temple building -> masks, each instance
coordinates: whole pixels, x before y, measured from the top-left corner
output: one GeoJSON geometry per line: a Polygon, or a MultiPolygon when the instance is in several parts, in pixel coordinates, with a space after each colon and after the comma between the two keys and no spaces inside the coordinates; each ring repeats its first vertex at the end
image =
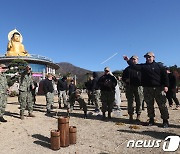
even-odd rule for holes
{"type": "Polygon", "coordinates": [[[40,80],[45,78],[45,76],[47,73],[51,73],[55,74],[55,71],[60,67],[50,59],[46,57],[38,55],[33,55],[28,53],[25,49],[23,43],[22,45],[23,38],[20,32],[19,32],[15,29],[11,31],[10,31],[8,35],[8,39],[9,41],[7,46],[7,50],[5,55],[0,55],[0,63],[8,65],[11,62],[16,59],[21,59],[27,62],[30,66],[32,70],[32,76],[37,79],[36,80],[40,81],[40,80]]]}

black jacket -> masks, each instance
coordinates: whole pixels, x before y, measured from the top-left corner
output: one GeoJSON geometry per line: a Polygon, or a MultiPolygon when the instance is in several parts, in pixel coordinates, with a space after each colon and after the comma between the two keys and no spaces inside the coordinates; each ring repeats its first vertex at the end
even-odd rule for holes
{"type": "Polygon", "coordinates": [[[122,79],[122,81],[126,83],[126,85],[139,86],[141,85],[141,72],[136,70],[129,66],[128,67],[127,66],[123,72],[122,79]]]}
{"type": "Polygon", "coordinates": [[[43,82],[43,89],[45,94],[48,94],[46,93],[51,92],[51,94],[54,90],[53,83],[52,85],[52,80],[49,80],[47,77],[43,82]]]}
{"type": "Polygon", "coordinates": [[[59,79],[57,85],[57,89],[58,91],[62,91],[66,90],[67,92],[68,88],[67,81],[63,79],[59,79]]]}
{"type": "Polygon", "coordinates": [[[76,91],[76,87],[74,83],[73,85],[72,82],[69,86],[69,96],[76,91]]]}
{"type": "Polygon", "coordinates": [[[92,91],[92,80],[90,78],[86,83],[85,81],[85,86],[88,91],[92,91]]]}
{"type": "Polygon", "coordinates": [[[94,79],[92,81],[92,91],[97,90],[99,90],[100,89],[98,83],[99,78],[97,73],[95,72],[93,72],[93,77],[94,79]]]}
{"type": "Polygon", "coordinates": [[[127,63],[134,69],[141,72],[141,80],[142,86],[147,87],[161,87],[159,86],[167,87],[169,86],[169,82],[168,77],[166,70],[164,66],[160,64],[155,62],[155,61],[152,63],[137,64],[133,64],[131,60],[130,59],[127,63]]]}
{"type": "Polygon", "coordinates": [[[117,81],[115,77],[112,75],[108,74],[104,74],[104,75],[100,77],[98,81],[98,85],[100,86],[100,90],[103,91],[115,91],[115,86],[117,85],[117,81]]]}
{"type": "Polygon", "coordinates": [[[172,90],[175,89],[176,89],[176,78],[174,74],[172,73],[168,73],[169,83],[169,87],[168,88],[172,90]]]}

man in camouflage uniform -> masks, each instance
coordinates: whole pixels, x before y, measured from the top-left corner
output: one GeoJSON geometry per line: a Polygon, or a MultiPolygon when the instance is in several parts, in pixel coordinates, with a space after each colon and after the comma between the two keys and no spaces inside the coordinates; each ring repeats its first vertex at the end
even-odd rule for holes
{"type": "Polygon", "coordinates": [[[98,73],[97,72],[93,72],[92,88],[92,101],[94,105],[95,103],[95,112],[98,112],[96,113],[100,112],[100,106],[101,108],[100,99],[100,89],[98,83],[98,78],[99,80],[98,73]]]}
{"type": "Polygon", "coordinates": [[[34,89],[34,86],[32,77],[31,72],[31,68],[28,66],[26,66],[25,70],[21,75],[20,80],[19,91],[19,95],[20,111],[20,117],[22,121],[24,118],[24,113],[26,106],[28,110],[28,114],[29,112],[28,116],[31,117],[36,117],[32,114],[33,110],[33,107],[32,94],[31,90],[34,89]]]}
{"type": "Polygon", "coordinates": [[[162,64],[155,62],[155,57],[153,52],[147,52],[144,56],[146,59],[146,63],[142,64],[133,64],[132,60],[128,60],[130,59],[126,56],[123,57],[127,62],[130,66],[137,70],[141,71],[141,81],[142,85],[144,88],[144,99],[147,104],[148,117],[150,118],[149,121],[148,125],[150,126],[155,124],[154,119],[155,115],[154,106],[154,101],[155,99],[157,103],[161,114],[161,118],[163,119],[163,127],[166,128],[169,126],[169,121],[168,123],[169,115],[168,110],[166,104],[166,93],[168,90],[169,81],[168,80],[168,76],[165,68],[162,64]]]}
{"type": "Polygon", "coordinates": [[[51,114],[50,113],[54,103],[54,94],[53,79],[53,75],[50,73],[48,73],[47,78],[44,80],[43,85],[43,89],[45,94],[46,100],[46,104],[47,106],[46,105],[47,110],[47,114],[51,114]]]}
{"type": "Polygon", "coordinates": [[[92,85],[93,77],[91,76],[89,76],[87,82],[85,82],[85,86],[87,91],[88,97],[88,105],[94,105],[93,100],[92,89],[92,85]]]}
{"type": "Polygon", "coordinates": [[[115,86],[117,85],[117,81],[115,77],[111,74],[109,67],[105,67],[104,70],[104,75],[100,77],[98,81],[98,86],[99,84],[101,92],[101,96],[100,98],[102,103],[102,107],[103,119],[107,118],[106,117],[105,114],[107,110],[108,112],[108,116],[109,120],[111,118],[111,114],[114,103],[115,97],[115,86]]]}
{"type": "MultiPolygon", "coordinates": [[[[133,120],[134,108],[133,101],[135,98],[136,106],[136,112],[137,116],[136,120],[139,121],[140,121],[141,107],[141,106],[143,99],[143,87],[141,85],[141,72],[134,69],[130,66],[128,66],[123,72],[122,79],[126,86],[126,96],[128,104],[128,108],[129,120],[131,123],[133,120]]],[[[134,55],[130,58],[134,64],[137,64],[138,62],[138,57],[134,55]]]]}
{"type": "Polygon", "coordinates": [[[67,105],[67,89],[68,91],[67,77],[65,76],[63,76],[63,78],[58,80],[57,86],[58,94],[58,98],[59,108],[61,108],[62,103],[66,109],[67,105]]]}
{"type": "Polygon", "coordinates": [[[6,70],[6,66],[4,64],[0,64],[0,122],[6,122],[8,121],[4,119],[3,116],[5,112],[5,108],[7,103],[7,96],[8,86],[6,76],[4,73],[6,70]]]}
{"type": "Polygon", "coordinates": [[[83,108],[84,114],[84,118],[87,118],[87,107],[86,103],[82,97],[81,94],[81,90],[77,89],[75,92],[71,93],[70,97],[69,98],[69,102],[67,112],[69,112],[67,113],[72,112],[75,102],[76,100],[79,104],[81,109],[82,108],[83,108]]]}

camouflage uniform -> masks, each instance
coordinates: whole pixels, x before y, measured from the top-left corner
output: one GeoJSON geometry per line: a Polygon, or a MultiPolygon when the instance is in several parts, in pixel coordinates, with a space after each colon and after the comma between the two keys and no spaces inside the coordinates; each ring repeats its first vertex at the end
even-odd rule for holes
{"type": "Polygon", "coordinates": [[[150,118],[154,118],[155,117],[154,108],[154,97],[157,103],[161,114],[161,118],[164,119],[169,119],[168,108],[167,110],[166,101],[166,95],[164,91],[163,92],[163,87],[144,87],[144,99],[147,104],[148,117],[150,118]]]}
{"type": "Polygon", "coordinates": [[[100,98],[102,102],[102,112],[107,112],[105,111],[112,112],[113,106],[114,104],[113,103],[115,100],[115,91],[101,91],[101,95],[100,98]]]}
{"type": "MultiPolygon", "coordinates": [[[[134,119],[133,118],[134,111],[134,107],[133,102],[135,98],[136,108],[137,120],[140,120],[141,109],[141,105],[143,101],[143,87],[141,85],[141,72],[138,71],[133,69],[132,67],[128,66],[123,72],[122,79],[126,86],[126,91],[125,89],[126,95],[126,96],[128,104],[128,113],[130,117],[130,120],[134,119]]],[[[131,56],[135,58],[136,60],[135,56],[131,56]]]]}
{"type": "Polygon", "coordinates": [[[93,72],[92,88],[92,101],[95,105],[95,112],[99,112],[101,107],[100,98],[100,93],[101,95],[100,91],[100,88],[98,84],[98,78],[99,80],[98,73],[97,72],[93,72]]]}
{"type": "Polygon", "coordinates": [[[62,103],[63,104],[65,105],[63,106],[67,106],[67,96],[66,92],[67,94],[66,90],[62,90],[64,91],[58,91],[58,102],[60,107],[62,103]]]}
{"type": "Polygon", "coordinates": [[[164,91],[167,91],[167,87],[169,86],[169,82],[167,73],[164,66],[160,63],[155,62],[154,57],[155,57],[154,54],[155,53],[149,52],[144,55],[144,56],[146,59],[146,63],[142,64],[138,64],[134,65],[131,60],[127,60],[127,62],[130,66],[139,71],[140,71],[142,76],[141,81],[142,85],[144,88],[144,99],[147,105],[148,117],[150,118],[149,123],[150,126],[154,124],[155,123],[154,120],[155,115],[154,108],[154,101],[155,99],[157,103],[161,114],[161,118],[163,119],[163,127],[166,128],[167,128],[169,124],[168,119],[169,119],[169,115],[168,110],[166,104],[166,96],[164,91]]]}
{"type": "Polygon", "coordinates": [[[3,116],[5,112],[5,108],[7,103],[7,92],[8,86],[7,82],[6,75],[2,73],[0,73],[0,99],[1,97],[0,102],[0,117],[4,117],[3,116]]]}
{"type": "Polygon", "coordinates": [[[45,95],[47,104],[46,108],[48,108],[46,109],[50,111],[51,109],[51,107],[54,103],[54,93],[52,92],[47,92],[45,95]]]}
{"type": "Polygon", "coordinates": [[[134,110],[133,101],[135,97],[136,107],[136,114],[139,115],[141,114],[141,104],[143,101],[143,87],[141,86],[126,86],[126,96],[128,103],[128,113],[129,115],[133,115],[134,114],[134,110]]]}
{"type": "Polygon", "coordinates": [[[94,90],[92,93],[92,99],[95,104],[95,108],[98,110],[100,110],[101,106],[100,99],[101,94],[100,90],[94,90]]]}
{"type": "Polygon", "coordinates": [[[86,83],[85,81],[85,86],[87,91],[88,97],[88,105],[90,105],[90,104],[94,105],[93,102],[93,97],[92,88],[92,84],[93,80],[92,77],[89,77],[88,81],[86,83]]]}
{"type": "MultiPolygon", "coordinates": [[[[51,109],[52,105],[53,107],[54,101],[54,92],[53,81],[47,78],[46,78],[43,83],[43,88],[45,95],[46,99],[46,103],[47,107],[46,105],[47,111],[47,113],[50,113],[51,109]]],[[[51,76],[51,75],[52,74],[48,75],[51,76]]]]}
{"type": "Polygon", "coordinates": [[[29,74],[24,72],[25,73],[22,73],[20,81],[19,90],[19,95],[20,111],[20,115],[24,115],[24,113],[26,106],[27,106],[29,114],[31,114],[33,112],[33,108],[32,93],[31,91],[33,86],[34,86],[32,77],[30,73],[29,74]]]}
{"type": "Polygon", "coordinates": [[[85,118],[87,115],[87,107],[86,103],[83,98],[82,99],[81,92],[78,90],[74,91],[76,92],[71,93],[70,97],[69,98],[68,110],[70,108],[72,110],[76,100],[79,104],[81,109],[82,107],[83,109],[85,118]]]}
{"type": "Polygon", "coordinates": [[[59,108],[61,108],[61,104],[63,104],[65,108],[67,105],[67,92],[68,88],[67,81],[67,77],[64,76],[63,78],[58,80],[57,86],[58,94],[58,98],[59,108]]]}

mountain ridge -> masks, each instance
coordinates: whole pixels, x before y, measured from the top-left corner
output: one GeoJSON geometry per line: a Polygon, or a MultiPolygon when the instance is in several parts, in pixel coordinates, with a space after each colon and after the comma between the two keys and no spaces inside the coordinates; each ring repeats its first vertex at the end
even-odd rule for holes
{"type": "Polygon", "coordinates": [[[91,74],[92,74],[92,71],[79,67],[67,62],[58,62],[60,63],[56,63],[61,67],[57,70],[56,69],[56,74],[65,75],[69,74],[68,73],[72,76],[76,75],[78,83],[79,82],[84,82],[86,81],[88,76],[86,75],[91,74]]]}

